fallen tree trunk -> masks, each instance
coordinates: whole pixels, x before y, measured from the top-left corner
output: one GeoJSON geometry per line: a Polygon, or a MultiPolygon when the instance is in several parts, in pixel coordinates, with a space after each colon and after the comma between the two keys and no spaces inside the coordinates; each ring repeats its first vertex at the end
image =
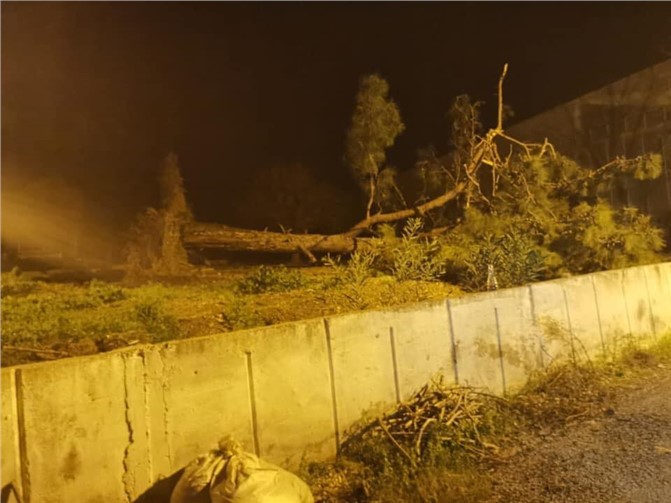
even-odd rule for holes
{"type": "Polygon", "coordinates": [[[301,253],[312,262],[316,262],[315,253],[322,254],[330,253],[339,254],[351,253],[371,246],[371,239],[356,237],[362,232],[382,223],[394,222],[415,216],[422,217],[428,212],[444,206],[461,195],[475,189],[482,194],[477,179],[479,167],[484,163],[494,167],[502,164],[494,142],[497,137],[502,137],[519,144],[528,150],[526,145],[504,135],[502,125],[503,102],[502,97],[502,86],[507,70],[507,63],[499,81],[499,106],[498,123],[496,129],[492,129],[474,145],[469,163],[463,167],[465,179],[454,179],[454,186],[441,195],[421,205],[385,214],[370,215],[370,202],[368,208],[366,218],[344,233],[332,235],[302,234],[293,234],[241,229],[218,224],[194,222],[186,225],[182,230],[182,242],[185,247],[194,249],[214,248],[222,250],[273,253],[301,253]]]}
{"type": "Polygon", "coordinates": [[[195,222],[187,224],[182,231],[182,243],[186,248],[197,249],[216,249],[235,252],[256,252],[286,254],[301,253],[312,263],[316,262],[315,254],[344,254],[371,247],[371,239],[356,237],[363,231],[377,224],[393,222],[414,216],[422,216],[429,211],[442,206],[459,196],[468,184],[459,182],[455,188],[436,198],[419,206],[390,213],[373,215],[360,222],[346,232],[332,235],[282,233],[235,228],[220,224],[195,222]]]}
{"type": "Polygon", "coordinates": [[[291,234],[243,229],[210,223],[190,223],[183,228],[182,241],[185,247],[194,249],[205,248],[229,251],[240,251],[289,254],[298,252],[305,254],[312,262],[314,258],[309,255],[316,253],[323,254],[330,253],[339,254],[350,253],[370,246],[371,238],[359,238],[345,234],[328,235],[310,234],[291,234]]]}

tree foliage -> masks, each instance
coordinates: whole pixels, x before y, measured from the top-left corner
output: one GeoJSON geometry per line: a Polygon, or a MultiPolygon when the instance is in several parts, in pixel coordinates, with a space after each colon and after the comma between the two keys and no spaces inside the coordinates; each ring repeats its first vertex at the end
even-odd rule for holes
{"type": "Polygon", "coordinates": [[[386,150],[393,145],[396,138],[404,129],[399,110],[394,101],[389,96],[389,84],[378,75],[368,75],[361,80],[357,95],[355,108],[347,135],[345,157],[354,177],[361,187],[368,200],[366,216],[370,216],[371,210],[374,203],[381,207],[393,192],[393,172],[384,167],[386,159],[386,150]],[[382,190],[378,190],[381,172],[385,172],[383,178],[382,190]]]}
{"type": "MultiPolygon", "coordinates": [[[[457,98],[448,115],[452,129],[450,151],[442,156],[434,149],[425,149],[414,168],[403,173],[403,178],[413,182],[413,188],[399,187],[400,174],[386,164],[386,152],[404,128],[397,105],[390,99],[388,82],[375,74],[362,78],[351,123],[347,132],[346,159],[367,200],[366,217],[345,232],[329,236],[268,233],[251,237],[240,230],[217,234],[216,230],[199,228],[195,234],[208,239],[193,242],[247,250],[283,252],[298,250],[315,261],[314,253],[351,253],[367,269],[390,273],[400,279],[438,279],[452,276],[471,289],[481,289],[490,282],[493,271],[500,287],[513,286],[565,274],[582,273],[653,262],[664,245],[661,231],[634,208],[613,208],[607,201],[608,192],[621,175],[641,180],[658,177],[661,172],[661,155],[648,154],[632,159],[617,158],[598,168],[588,169],[557,153],[551,143],[525,143],[509,136],[502,127],[506,109],[501,95],[506,66],[499,81],[498,125],[485,131],[479,117],[480,104],[463,95],[457,98]],[[382,239],[358,238],[363,231],[380,234],[382,239]]],[[[342,205],[327,198],[322,186],[305,167],[297,166],[267,170],[255,187],[268,186],[253,203],[254,209],[267,208],[266,215],[276,211],[277,225],[293,226],[295,230],[312,230],[312,219],[325,220],[322,208],[331,212],[342,205]]],[[[162,181],[163,256],[166,250],[165,228],[175,229],[175,215],[190,216],[175,158],[168,158],[162,181]]]]}
{"type": "Polygon", "coordinates": [[[642,215],[634,208],[613,208],[607,201],[608,188],[618,176],[627,175],[642,179],[657,178],[661,172],[661,157],[654,153],[632,159],[618,158],[596,169],[588,169],[555,152],[551,144],[526,144],[509,137],[502,131],[496,131],[497,141],[492,141],[477,134],[477,107],[460,97],[453,109],[462,118],[452,123],[467,137],[453,143],[455,150],[452,156],[439,164],[444,174],[442,180],[453,184],[465,176],[468,185],[459,201],[457,218],[448,224],[449,231],[442,235],[451,269],[463,283],[475,289],[483,288],[488,264],[494,266],[500,286],[512,286],[563,274],[584,273],[647,263],[659,260],[658,252],[664,247],[662,232],[651,224],[649,217],[642,215]],[[486,146],[479,170],[468,172],[463,166],[473,165],[473,155],[484,142],[486,146]],[[499,149],[508,149],[506,157],[499,156],[499,149]]]}
{"type": "Polygon", "coordinates": [[[595,169],[586,168],[557,153],[550,143],[534,144],[521,142],[507,135],[501,125],[503,112],[498,126],[483,134],[479,116],[480,103],[473,102],[466,96],[459,96],[448,114],[452,126],[451,151],[442,157],[433,149],[424,149],[413,171],[415,193],[404,190],[414,205],[414,212],[424,220],[426,226],[441,234],[442,254],[448,274],[465,286],[476,290],[485,288],[488,272],[493,267],[500,287],[508,287],[567,274],[575,274],[655,262],[664,246],[662,231],[652,225],[649,217],[642,215],[634,208],[614,208],[608,202],[608,190],[620,176],[630,176],[639,180],[657,178],[661,172],[661,155],[647,154],[633,159],[617,158],[595,169]],[[446,204],[432,204],[448,193],[457,194],[446,204]]]}

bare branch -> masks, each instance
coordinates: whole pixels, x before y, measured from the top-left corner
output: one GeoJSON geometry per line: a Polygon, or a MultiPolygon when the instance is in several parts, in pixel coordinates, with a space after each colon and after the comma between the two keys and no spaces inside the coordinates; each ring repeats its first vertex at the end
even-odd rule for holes
{"type": "Polygon", "coordinates": [[[503,82],[507,73],[508,67],[508,63],[505,63],[503,69],[502,73],[499,80],[498,91],[498,118],[497,131],[502,131],[503,129],[503,82]]]}
{"type": "Polygon", "coordinates": [[[422,215],[428,211],[444,206],[448,202],[454,199],[463,192],[467,184],[461,181],[455,188],[432,200],[424,204],[414,207],[385,214],[382,213],[371,216],[358,223],[345,234],[350,235],[355,235],[368,228],[376,224],[391,222],[408,218],[418,215],[422,215]]]}

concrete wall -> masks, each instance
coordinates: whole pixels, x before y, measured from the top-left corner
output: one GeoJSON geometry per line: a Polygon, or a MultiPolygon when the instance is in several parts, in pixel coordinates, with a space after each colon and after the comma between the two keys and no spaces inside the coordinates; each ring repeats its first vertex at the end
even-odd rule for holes
{"type": "Polygon", "coordinates": [[[1,403],[2,407],[1,436],[1,458],[2,466],[1,473],[3,486],[9,482],[13,482],[17,490],[21,490],[20,454],[18,432],[18,417],[15,375],[14,369],[2,369],[1,376],[1,403]]]}
{"type": "Polygon", "coordinates": [[[4,369],[2,373],[2,485],[13,481],[28,502],[133,502],[158,480],[171,475],[199,454],[213,447],[221,436],[231,434],[267,460],[295,469],[303,458],[321,459],[333,456],[350,428],[364,416],[375,414],[407,398],[435,375],[447,382],[484,387],[497,394],[512,393],[525,383],[529,373],[562,359],[609,358],[628,341],[648,343],[671,329],[671,262],[540,283],[529,286],[377,311],[368,311],[123,350],[107,354],[4,369]]]}

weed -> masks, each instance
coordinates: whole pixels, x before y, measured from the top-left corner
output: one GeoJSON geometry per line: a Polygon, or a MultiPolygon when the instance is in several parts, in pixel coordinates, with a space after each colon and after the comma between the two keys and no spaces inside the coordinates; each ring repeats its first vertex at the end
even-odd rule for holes
{"type": "Polygon", "coordinates": [[[222,311],[221,316],[223,322],[227,329],[232,331],[246,329],[265,325],[264,320],[256,310],[252,308],[246,299],[235,296],[228,306],[222,311]]]}
{"type": "Polygon", "coordinates": [[[335,258],[328,256],[323,260],[325,264],[334,268],[334,285],[351,284],[359,288],[370,278],[384,274],[393,276],[397,281],[434,281],[440,279],[445,273],[445,261],[442,255],[442,247],[436,238],[428,238],[421,235],[422,221],[418,218],[411,218],[406,222],[400,239],[396,237],[394,229],[389,226],[381,226],[378,230],[379,237],[375,238],[371,247],[353,252],[347,262],[343,264],[339,257],[335,258]]]}
{"type": "Polygon", "coordinates": [[[269,292],[281,292],[293,290],[301,288],[307,283],[306,278],[298,271],[289,269],[285,266],[270,267],[266,266],[260,266],[255,272],[247,276],[238,282],[236,286],[237,290],[241,293],[250,294],[257,294],[269,292]]]}
{"type": "Polygon", "coordinates": [[[328,255],[323,259],[323,263],[333,269],[333,277],[324,285],[328,288],[344,285],[350,285],[354,288],[361,287],[370,278],[376,275],[374,266],[378,256],[377,252],[373,250],[357,250],[351,254],[349,260],[343,263],[341,256],[332,257],[328,255]]]}
{"type": "Polygon", "coordinates": [[[179,332],[179,326],[177,320],[174,316],[167,312],[164,301],[159,298],[146,297],[138,299],[133,308],[135,318],[146,331],[153,336],[153,341],[164,341],[176,338],[179,332]]]}
{"type": "Polygon", "coordinates": [[[655,367],[660,365],[665,366],[662,362],[671,360],[671,332],[667,332],[650,345],[648,347],[642,348],[631,340],[628,344],[621,348],[619,355],[619,360],[626,365],[633,368],[642,368],[655,367]]]}
{"type": "Polygon", "coordinates": [[[393,257],[391,267],[391,273],[399,281],[411,280],[428,281],[438,280],[445,275],[446,262],[442,254],[442,247],[438,240],[421,236],[422,222],[420,218],[410,218],[402,230],[402,238],[398,244],[393,247],[392,253],[393,257]]]}
{"type": "MultiPolygon", "coordinates": [[[[559,342],[563,347],[564,353],[568,356],[573,366],[579,366],[583,361],[593,368],[593,363],[588,351],[581,339],[555,319],[547,317],[542,317],[541,324],[545,338],[549,341],[559,342]]],[[[561,354],[552,356],[546,352],[545,355],[551,358],[550,362],[554,363],[557,358],[561,359],[565,354],[561,354]]]]}

